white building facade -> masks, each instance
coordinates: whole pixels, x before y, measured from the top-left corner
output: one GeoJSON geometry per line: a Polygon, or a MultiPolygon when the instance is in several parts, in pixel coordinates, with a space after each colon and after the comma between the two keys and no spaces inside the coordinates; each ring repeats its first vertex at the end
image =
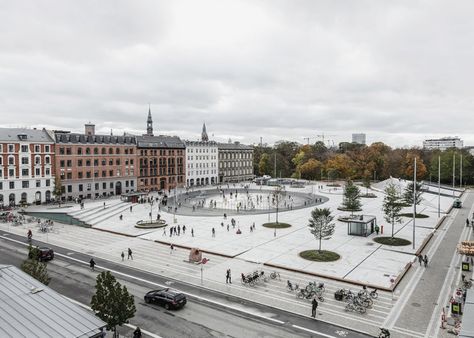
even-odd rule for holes
{"type": "Polygon", "coordinates": [[[423,148],[430,150],[439,150],[443,151],[449,148],[456,148],[460,149],[463,148],[463,141],[458,137],[445,137],[447,138],[431,139],[430,139],[423,141],[423,148]]]}
{"type": "Polygon", "coordinates": [[[219,175],[218,172],[218,146],[216,142],[212,141],[186,141],[186,187],[208,185],[213,184],[217,184],[219,175]]]}
{"type": "Polygon", "coordinates": [[[0,128],[0,206],[39,203],[48,202],[53,198],[54,184],[54,141],[45,129],[39,130],[35,129],[15,128],[0,128]]]}

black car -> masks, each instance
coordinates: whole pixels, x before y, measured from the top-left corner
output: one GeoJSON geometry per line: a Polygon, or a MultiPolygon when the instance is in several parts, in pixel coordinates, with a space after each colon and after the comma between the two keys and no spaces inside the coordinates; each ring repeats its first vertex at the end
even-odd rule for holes
{"type": "Polygon", "coordinates": [[[37,248],[33,248],[31,252],[29,252],[28,256],[30,259],[34,257],[32,256],[35,255],[39,261],[45,261],[52,260],[54,257],[54,253],[53,249],[46,247],[35,247],[37,248]]]}
{"type": "Polygon", "coordinates": [[[164,306],[167,310],[171,308],[175,309],[182,308],[186,304],[187,300],[185,295],[174,290],[167,288],[163,289],[150,291],[144,296],[145,303],[153,303],[164,306]]]}

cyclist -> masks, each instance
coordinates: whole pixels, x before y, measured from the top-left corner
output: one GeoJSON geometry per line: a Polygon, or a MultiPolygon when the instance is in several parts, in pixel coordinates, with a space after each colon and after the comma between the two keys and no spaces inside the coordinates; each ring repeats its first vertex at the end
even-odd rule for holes
{"type": "Polygon", "coordinates": [[[32,238],[33,234],[32,236],[32,232],[30,228],[27,233],[27,236],[28,242],[31,242],[32,238]]]}

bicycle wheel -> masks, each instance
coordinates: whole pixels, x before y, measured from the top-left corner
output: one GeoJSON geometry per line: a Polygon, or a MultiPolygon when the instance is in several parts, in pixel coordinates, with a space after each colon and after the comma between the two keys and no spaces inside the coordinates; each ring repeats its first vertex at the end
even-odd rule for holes
{"type": "Polygon", "coordinates": [[[312,290],[312,286],[311,285],[307,285],[305,289],[308,293],[309,292],[312,290]]]}
{"type": "Polygon", "coordinates": [[[326,300],[321,296],[319,298],[318,296],[318,301],[323,302],[326,300]]]}
{"type": "Polygon", "coordinates": [[[352,303],[348,303],[345,307],[345,311],[353,311],[354,309],[354,305],[352,303]]]}
{"type": "Polygon", "coordinates": [[[366,308],[362,306],[358,306],[357,309],[358,312],[362,314],[365,314],[366,312],[366,308]]]}
{"type": "Polygon", "coordinates": [[[376,299],[378,298],[378,294],[377,291],[372,291],[371,293],[370,291],[370,296],[372,299],[376,299]]]}

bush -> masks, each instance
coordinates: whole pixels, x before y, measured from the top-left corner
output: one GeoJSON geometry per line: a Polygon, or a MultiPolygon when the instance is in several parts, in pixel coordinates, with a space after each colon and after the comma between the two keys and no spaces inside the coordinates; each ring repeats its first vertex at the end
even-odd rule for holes
{"type": "Polygon", "coordinates": [[[307,250],[299,253],[300,254],[298,255],[304,259],[319,262],[328,262],[335,261],[339,259],[340,259],[340,255],[335,252],[325,250],[321,250],[321,253],[317,250],[307,250]]]}

